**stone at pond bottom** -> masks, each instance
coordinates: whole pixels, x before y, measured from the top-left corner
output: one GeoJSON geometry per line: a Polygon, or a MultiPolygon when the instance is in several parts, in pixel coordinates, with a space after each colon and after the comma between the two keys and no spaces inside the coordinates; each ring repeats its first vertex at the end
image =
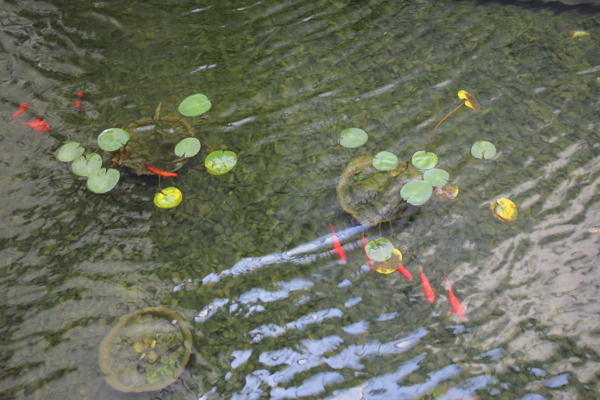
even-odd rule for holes
{"type": "Polygon", "coordinates": [[[169,309],[162,307],[143,309],[122,317],[117,324],[101,342],[99,350],[99,362],[107,383],[115,389],[124,392],[143,392],[159,390],[173,383],[183,371],[190,357],[192,341],[190,330],[183,324],[181,317],[169,309]]]}

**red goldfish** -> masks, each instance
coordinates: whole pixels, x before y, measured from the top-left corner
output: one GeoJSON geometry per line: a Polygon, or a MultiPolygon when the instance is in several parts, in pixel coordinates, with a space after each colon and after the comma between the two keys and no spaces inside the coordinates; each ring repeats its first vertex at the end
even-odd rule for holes
{"type": "Polygon", "coordinates": [[[24,102],[26,103],[21,103],[19,106],[19,110],[15,112],[12,116],[14,118],[18,116],[26,111],[27,111],[28,107],[28,103],[24,102]]]}
{"type": "Polygon", "coordinates": [[[338,239],[335,231],[332,225],[330,223],[330,227],[333,234],[333,248],[337,254],[339,258],[341,263],[345,264],[347,262],[346,255],[345,251],[338,239]]]}
{"type": "Polygon", "coordinates": [[[51,130],[50,125],[48,122],[36,118],[31,122],[15,122],[15,124],[23,124],[29,126],[32,130],[34,132],[42,132],[49,131],[51,130]]]}
{"type": "Polygon", "coordinates": [[[442,278],[446,286],[448,293],[449,301],[451,305],[452,309],[447,312],[452,313],[456,313],[461,320],[463,320],[465,316],[465,312],[466,308],[461,305],[461,304],[452,292],[451,285],[449,281],[445,275],[442,278]]]}
{"type": "Polygon", "coordinates": [[[145,163],[143,164],[145,168],[145,169],[150,171],[158,175],[163,178],[174,177],[178,176],[178,174],[173,172],[169,172],[159,169],[151,167],[149,164],[145,163]]]}
{"type": "Polygon", "coordinates": [[[364,232],[362,235],[363,250],[367,259],[368,259],[368,266],[372,269],[374,269],[373,260],[367,253],[366,250],[367,241],[364,236],[364,232]]]}
{"type": "Polygon", "coordinates": [[[77,97],[74,101],[74,106],[77,108],[81,108],[82,106],[81,102],[80,102],[79,98],[81,98],[85,95],[83,93],[78,91],[77,93],[78,99],[77,97]]]}
{"type": "Polygon", "coordinates": [[[426,298],[430,303],[434,303],[435,297],[435,295],[431,286],[428,280],[424,274],[423,271],[423,267],[419,265],[420,271],[420,275],[422,290],[424,291],[426,298]]]}
{"type": "Polygon", "coordinates": [[[397,270],[402,276],[410,280],[412,280],[412,276],[410,272],[401,264],[400,264],[397,270]]]}

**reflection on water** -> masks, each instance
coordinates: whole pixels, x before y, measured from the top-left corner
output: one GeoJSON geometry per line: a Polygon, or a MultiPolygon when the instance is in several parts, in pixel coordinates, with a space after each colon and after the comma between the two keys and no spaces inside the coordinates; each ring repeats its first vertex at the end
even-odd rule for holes
{"type": "Polygon", "coordinates": [[[113,398],[232,399],[287,398],[359,399],[474,398],[522,399],[595,398],[599,393],[600,349],[598,339],[598,234],[589,231],[600,223],[597,193],[600,182],[597,117],[600,106],[599,17],[591,9],[519,6],[496,3],[420,1],[373,1],[69,2],[52,0],[4,4],[0,13],[0,64],[3,68],[1,153],[4,191],[0,219],[0,339],[0,399],[100,399],[113,398]],[[240,162],[230,174],[212,177],[203,168],[204,153],[189,162],[173,183],[183,191],[184,202],[174,210],[159,210],[151,204],[157,181],[129,174],[107,195],[93,195],[53,155],[62,144],[74,139],[93,149],[98,132],[147,116],[162,102],[164,112],[174,110],[181,99],[195,92],[207,94],[214,108],[190,121],[197,134],[213,147],[237,152],[240,162]],[[462,194],[454,200],[431,199],[416,214],[372,229],[363,228],[340,208],[334,189],[345,167],[356,157],[388,149],[404,160],[424,147],[436,123],[459,104],[456,94],[460,89],[475,94],[483,110],[458,110],[439,127],[431,146],[460,190],[488,201],[509,197],[519,208],[519,219],[510,225],[495,221],[487,207],[462,194]],[[155,305],[169,307],[183,317],[193,333],[195,353],[180,379],[163,392],[134,395],[116,392],[105,383],[98,366],[98,344],[122,315],[155,305]],[[370,238],[388,236],[401,251],[414,280],[370,271],[362,250],[361,233],[370,238]],[[369,133],[367,146],[349,150],[338,145],[339,132],[351,126],[369,133]],[[469,147],[478,139],[493,142],[499,152],[491,162],[470,162],[469,147]],[[451,279],[454,292],[467,309],[465,322],[452,315],[441,277],[451,279]],[[433,306],[423,299],[416,271],[423,264],[437,297],[433,306]],[[12,124],[38,117],[50,122],[51,132],[29,132],[27,126],[12,124]],[[340,264],[332,248],[331,222],[348,255],[348,264],[340,264]],[[14,120],[10,117],[22,102],[30,102],[29,110],[14,120]],[[78,91],[84,92],[81,110],[72,104],[78,91]],[[590,31],[590,36],[570,37],[572,30],[590,31]]]}

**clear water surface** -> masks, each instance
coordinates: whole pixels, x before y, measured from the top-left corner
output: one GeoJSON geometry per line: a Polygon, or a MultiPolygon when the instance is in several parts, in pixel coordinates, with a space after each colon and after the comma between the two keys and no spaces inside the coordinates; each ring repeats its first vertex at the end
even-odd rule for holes
{"type": "Polygon", "coordinates": [[[7,399],[530,399],[588,399],[600,397],[600,272],[598,265],[600,234],[589,231],[600,222],[599,196],[600,20],[596,9],[550,5],[532,7],[491,2],[423,0],[105,1],[26,0],[1,2],[0,21],[2,206],[0,210],[0,398],[7,399]],[[69,139],[91,146],[100,131],[152,115],[159,102],[167,112],[192,93],[205,93],[214,104],[209,113],[189,120],[199,136],[213,147],[238,152],[239,163],[229,175],[209,176],[203,165],[204,152],[187,164],[173,183],[185,194],[182,206],[162,211],[152,204],[157,179],[126,173],[115,191],[95,196],[54,154],[69,139]],[[431,145],[461,192],[456,200],[431,199],[414,216],[365,230],[340,207],[334,188],[352,159],[386,149],[405,159],[424,147],[435,124],[460,103],[455,93],[462,89],[476,95],[484,110],[460,109],[441,125],[431,145]],[[98,345],[119,317],[144,307],[166,306],[180,314],[194,335],[194,355],[178,381],[163,391],[132,395],[108,387],[98,366],[98,345]],[[417,278],[378,274],[366,267],[361,242],[362,232],[370,239],[389,236],[404,255],[404,264],[417,278]],[[510,225],[494,219],[487,207],[463,193],[491,201],[506,196],[518,204],[519,218],[510,225]],[[349,150],[338,145],[340,131],[353,126],[369,132],[368,146],[349,150]],[[493,141],[499,151],[493,161],[470,163],[469,147],[477,140],[493,141]],[[464,322],[451,313],[441,276],[450,278],[456,295],[468,309],[464,322]],[[424,300],[417,275],[422,264],[437,296],[434,305],[424,300]],[[37,133],[12,122],[38,117],[50,122],[53,131],[37,133]],[[348,264],[340,264],[333,250],[329,223],[335,227],[348,255],[348,264]],[[11,119],[21,102],[31,102],[28,113],[11,119]],[[78,90],[84,93],[81,110],[72,106],[78,90]],[[588,31],[591,36],[571,37],[569,31],[588,31]]]}

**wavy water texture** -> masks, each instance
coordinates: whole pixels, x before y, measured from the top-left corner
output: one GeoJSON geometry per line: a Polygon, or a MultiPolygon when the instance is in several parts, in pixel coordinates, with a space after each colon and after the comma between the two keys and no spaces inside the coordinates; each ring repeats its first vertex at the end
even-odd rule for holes
{"type": "Polygon", "coordinates": [[[186,399],[332,399],[507,398],[514,399],[595,398],[600,391],[598,235],[592,227],[600,225],[598,198],[600,154],[597,116],[600,105],[598,19],[595,9],[518,6],[499,2],[373,1],[113,1],[109,2],[27,1],[4,3],[0,12],[0,109],[4,124],[0,136],[4,192],[0,214],[0,399],[106,399],[153,398],[186,399]],[[205,173],[205,148],[182,169],[172,183],[183,191],[184,203],[172,210],[157,210],[152,203],[157,181],[125,171],[115,191],[94,196],[53,153],[71,139],[94,151],[98,132],[152,115],[160,102],[164,113],[176,110],[179,101],[193,93],[206,93],[214,106],[204,115],[188,119],[197,135],[212,147],[236,151],[240,161],[231,173],[217,177],[205,173]],[[472,92],[484,108],[478,112],[462,107],[440,125],[430,145],[461,192],[455,200],[432,199],[415,214],[374,228],[362,227],[339,206],[335,188],[345,167],[355,158],[388,149],[404,160],[425,147],[435,125],[459,104],[458,90],[472,92]],[[194,354],[180,379],[163,391],[132,396],[109,388],[98,367],[98,344],[120,317],[144,307],[173,308],[192,331],[194,354]],[[370,240],[386,235],[403,252],[403,263],[416,278],[378,274],[367,267],[360,235],[370,240]],[[490,202],[507,196],[517,204],[520,217],[510,225],[494,219],[488,207],[465,194],[490,202]],[[338,145],[341,130],[358,127],[370,135],[366,146],[349,150],[338,145]],[[492,161],[474,163],[468,149],[477,140],[493,141],[499,153],[492,161]],[[467,309],[465,322],[452,313],[441,277],[448,276],[455,294],[467,309]],[[437,296],[433,306],[423,298],[417,273],[422,264],[437,296]],[[36,133],[16,123],[38,117],[49,122],[53,131],[36,133]],[[329,225],[333,225],[348,257],[348,264],[338,262],[329,225]],[[14,120],[10,117],[22,102],[30,102],[29,111],[14,120]],[[81,109],[72,105],[78,91],[84,92],[81,109]],[[590,36],[570,37],[572,30],[589,30],[590,36]]]}

